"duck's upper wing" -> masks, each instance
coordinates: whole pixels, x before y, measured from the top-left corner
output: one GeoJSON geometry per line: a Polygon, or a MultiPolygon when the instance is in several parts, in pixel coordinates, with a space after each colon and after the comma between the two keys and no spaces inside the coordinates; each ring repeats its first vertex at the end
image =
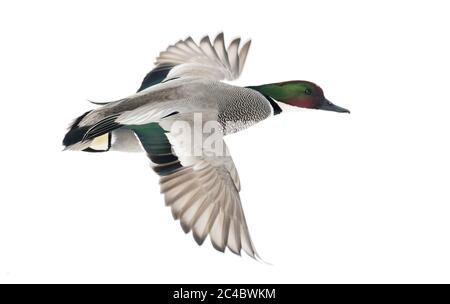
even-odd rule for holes
{"type": "Polygon", "coordinates": [[[216,80],[234,80],[238,78],[242,72],[251,43],[250,39],[240,47],[241,38],[233,39],[226,49],[223,32],[216,36],[213,43],[207,35],[201,39],[199,44],[195,43],[191,37],[171,45],[164,51],[160,53],[155,62],[156,67],[146,75],[138,92],[166,80],[183,77],[198,77],[216,80]]]}
{"type": "MultiPolygon", "coordinates": [[[[192,231],[195,240],[200,246],[209,234],[213,247],[222,252],[228,247],[235,254],[240,254],[242,249],[253,258],[258,258],[255,248],[251,240],[241,204],[239,193],[240,189],[240,184],[238,175],[232,159],[221,136],[217,133],[199,136],[193,134],[197,132],[190,114],[185,114],[174,119],[140,126],[136,125],[130,127],[136,134],[151,161],[154,171],[160,175],[160,186],[165,198],[166,205],[170,207],[174,218],[180,220],[181,226],[186,233],[192,231]],[[186,123],[182,132],[171,124],[175,121],[186,123]],[[215,138],[214,144],[208,142],[215,138]],[[201,141],[196,143],[196,138],[201,141]],[[166,131],[171,128],[172,132],[166,131]]],[[[214,126],[210,132],[218,131],[214,126]]]]}

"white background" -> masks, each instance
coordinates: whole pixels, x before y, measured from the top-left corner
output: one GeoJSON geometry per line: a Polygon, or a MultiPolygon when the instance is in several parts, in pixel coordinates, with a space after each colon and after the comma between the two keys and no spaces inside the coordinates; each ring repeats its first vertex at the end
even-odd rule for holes
{"type": "Polygon", "coordinates": [[[0,282],[72,282],[209,283],[266,282],[292,283],[335,282],[450,282],[449,105],[450,52],[448,7],[444,1],[171,1],[2,1],[0,5],[0,99],[1,105],[0,282]],[[254,242],[262,257],[275,265],[268,266],[248,258],[216,252],[208,242],[199,248],[190,235],[185,235],[164,205],[157,179],[143,154],[61,152],[61,142],[70,121],[93,107],[86,100],[106,101],[118,99],[135,92],[159,52],[179,39],[192,35],[196,40],[205,34],[214,35],[223,29],[228,39],[237,36],[254,40],[245,70],[237,85],[249,85],[297,79],[311,80],[322,86],[329,100],[352,111],[350,115],[310,110],[277,116],[228,138],[228,143],[241,177],[243,188],[241,196],[254,242]]]}

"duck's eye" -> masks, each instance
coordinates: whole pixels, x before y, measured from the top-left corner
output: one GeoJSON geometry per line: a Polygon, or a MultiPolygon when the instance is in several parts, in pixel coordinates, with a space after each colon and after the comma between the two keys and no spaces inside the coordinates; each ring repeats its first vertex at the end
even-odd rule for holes
{"type": "Polygon", "coordinates": [[[312,93],[311,89],[310,88],[306,88],[305,90],[305,94],[307,95],[311,95],[312,93]]]}

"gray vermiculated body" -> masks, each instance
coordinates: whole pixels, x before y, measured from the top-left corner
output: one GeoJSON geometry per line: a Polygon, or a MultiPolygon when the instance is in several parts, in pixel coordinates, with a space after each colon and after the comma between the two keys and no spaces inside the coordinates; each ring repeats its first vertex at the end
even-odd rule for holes
{"type": "Polygon", "coordinates": [[[92,112],[84,118],[80,125],[90,125],[108,116],[122,113],[117,122],[133,124],[134,117],[142,117],[150,113],[156,113],[139,120],[139,124],[144,124],[153,121],[157,121],[172,112],[187,113],[199,112],[213,115],[225,129],[226,134],[233,133],[248,127],[272,115],[272,108],[266,98],[258,92],[252,89],[239,87],[220,82],[193,78],[195,79],[176,79],[155,86],[124,99],[109,104],[92,112]]]}
{"type": "Polygon", "coordinates": [[[265,119],[272,115],[273,110],[267,99],[258,92],[248,88],[236,87],[227,85],[221,90],[225,90],[224,94],[218,94],[217,98],[218,114],[218,120],[225,129],[225,134],[228,134],[236,132],[251,126],[256,123],[265,119]]]}

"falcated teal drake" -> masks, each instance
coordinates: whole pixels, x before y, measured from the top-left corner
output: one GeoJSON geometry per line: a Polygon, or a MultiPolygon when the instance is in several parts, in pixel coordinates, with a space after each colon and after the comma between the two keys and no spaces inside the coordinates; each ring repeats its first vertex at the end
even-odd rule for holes
{"type": "Polygon", "coordinates": [[[212,42],[207,35],[197,44],[190,37],[179,41],[162,52],[156,60],[156,67],[146,75],[137,93],[117,101],[99,104],[99,108],[86,112],[73,122],[63,140],[64,149],[94,152],[103,152],[111,150],[126,151],[144,150],[150,158],[153,170],[160,176],[160,188],[175,219],[180,220],[182,229],[187,233],[192,231],[195,241],[201,245],[209,234],[213,247],[222,252],[227,248],[235,254],[240,254],[242,249],[251,257],[259,258],[251,239],[240,200],[239,192],[241,187],[236,168],[223,140],[223,136],[242,130],[274,115],[281,113],[286,106],[350,113],[346,109],[336,106],[326,99],[321,88],[310,81],[292,81],[244,87],[234,86],[221,81],[237,79],[242,72],[250,46],[250,40],[240,47],[240,38],[234,39],[226,49],[222,32],[212,42]],[[181,132],[177,127],[181,121],[190,132],[181,132]]]}

